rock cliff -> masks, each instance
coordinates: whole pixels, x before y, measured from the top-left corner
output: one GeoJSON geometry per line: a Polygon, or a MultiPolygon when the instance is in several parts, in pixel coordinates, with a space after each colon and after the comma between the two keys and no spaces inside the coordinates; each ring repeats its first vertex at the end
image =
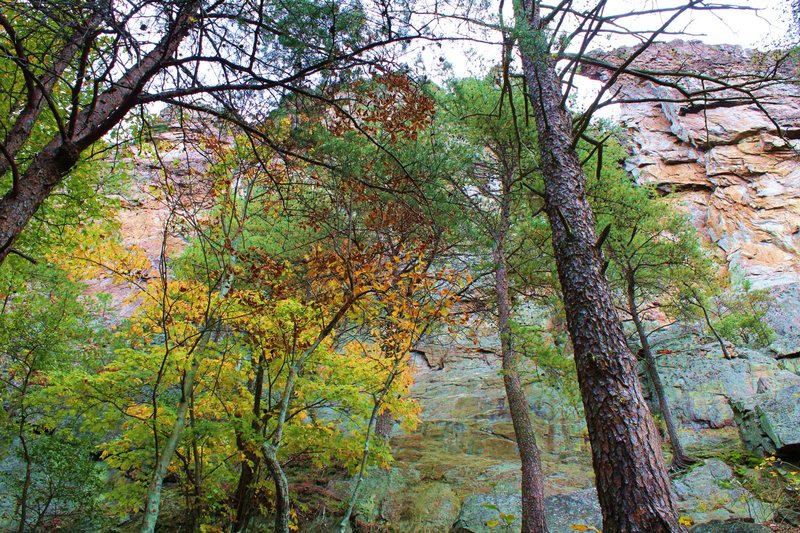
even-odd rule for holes
{"type": "MultiPolygon", "coordinates": [[[[663,331],[654,342],[663,379],[690,452],[710,459],[673,484],[681,510],[699,522],[735,517],[765,520],[772,510],[740,485],[730,467],[712,456],[741,445],[763,452],[800,453],[798,395],[800,362],[792,355],[800,351],[800,157],[800,87],[780,82],[761,89],[770,118],[754,105],[720,106],[702,102],[656,103],[646,101],[671,95],[645,79],[623,76],[615,90],[630,103],[621,104],[620,114],[631,154],[625,164],[640,183],[651,185],[671,197],[734,270],[758,287],[769,288],[777,298],[769,319],[778,336],[770,351],[736,350],[734,359],[724,359],[716,344],[693,333],[674,329],[663,331]]],[[[390,470],[373,469],[365,484],[357,514],[362,522],[399,531],[438,531],[483,532],[503,514],[512,518],[511,531],[519,514],[518,461],[513,431],[505,404],[495,340],[486,337],[481,346],[419,346],[412,356],[417,372],[412,392],[423,408],[419,428],[413,432],[395,432],[392,439],[396,461],[390,470]]],[[[556,385],[539,379],[536,367],[529,365],[524,376],[544,461],[551,532],[570,531],[574,522],[601,527],[581,406],[556,385]]],[[[133,160],[139,175],[138,188],[120,217],[126,242],[140,244],[156,265],[170,207],[148,189],[163,182],[165,168],[148,163],[149,154],[137,154],[133,160]]],[[[680,42],[656,45],[638,62],[651,70],[698,70],[714,75],[737,77],[759,66],[763,57],[741,48],[680,42]]],[[[184,132],[174,127],[163,133],[169,149],[160,156],[173,172],[172,181],[189,195],[204,194],[190,177],[190,170],[208,164],[201,150],[179,142],[184,132]]],[[[179,228],[169,228],[167,243],[173,250],[181,247],[179,228]]],[[[602,81],[608,70],[589,69],[584,73],[602,81]]],[[[624,56],[624,49],[602,57],[611,63],[624,56]]],[[[348,491],[343,481],[329,487],[345,496],[348,491]]],[[[315,525],[322,531],[331,526],[323,521],[315,525]]]]}
{"type": "MultiPolygon", "coordinates": [[[[662,193],[674,193],[676,202],[686,211],[703,234],[721,250],[731,267],[747,277],[758,287],[771,287],[800,282],[800,143],[800,88],[795,81],[796,65],[788,58],[777,68],[775,81],[761,84],[752,81],[752,75],[770,70],[775,64],[775,56],[727,45],[713,46],[697,42],[674,41],[669,43],[657,43],[634,61],[630,67],[644,72],[698,72],[742,89],[725,89],[722,84],[679,75],[669,77],[670,82],[695,91],[704,87],[716,91],[708,98],[731,97],[734,103],[698,98],[690,103],[675,89],[658,85],[646,77],[622,75],[610,91],[620,102],[620,121],[626,133],[631,154],[625,164],[641,184],[655,185],[662,193]],[[759,104],[745,102],[747,92],[759,97],[759,104]]],[[[618,64],[631,53],[631,49],[620,49],[609,53],[595,53],[597,58],[610,64],[618,64]]],[[[605,83],[611,70],[594,66],[585,68],[583,74],[605,83]]]]}
{"type": "MultiPolygon", "coordinates": [[[[612,90],[626,103],[620,105],[620,119],[630,154],[625,166],[641,184],[654,186],[688,214],[700,233],[716,247],[736,277],[748,279],[756,288],[769,288],[776,299],[768,318],[778,337],[769,350],[736,349],[734,359],[725,359],[716,344],[692,332],[667,329],[653,341],[660,352],[658,363],[690,453],[706,458],[742,446],[746,449],[795,457],[798,452],[800,367],[794,355],[800,350],[800,156],[800,88],[789,80],[795,76],[795,64],[786,60],[777,71],[782,81],[760,86],[750,85],[746,74],[772,67],[771,58],[734,46],[710,46],[697,42],[658,43],[632,66],[653,71],[695,71],[743,84],[760,96],[764,110],[753,104],[722,105],[706,101],[653,103],[653,99],[680,99],[678,94],[642,78],[623,76],[612,90]]],[[[441,531],[451,524],[454,532],[483,532],[503,514],[519,516],[518,466],[508,414],[504,405],[498,358],[490,351],[452,348],[444,353],[419,352],[417,381],[413,391],[424,409],[420,432],[393,438],[398,460],[391,472],[375,475],[372,506],[363,510],[369,522],[392,521],[400,530],[441,531]]],[[[600,527],[600,516],[591,484],[590,461],[582,437],[583,426],[578,412],[549,412],[549,406],[569,404],[555,391],[537,382],[532,366],[527,375],[529,398],[543,448],[548,497],[548,521],[553,532],[570,531],[574,522],[600,527]]],[[[773,509],[744,489],[725,462],[712,459],[673,482],[680,510],[700,523],[734,518],[762,521],[771,517],[773,509]]],[[[697,90],[703,81],[676,76],[671,80],[697,90]]],[[[583,73],[600,80],[607,79],[608,69],[594,68],[583,73]]],[[[597,56],[617,64],[630,50],[597,56]]],[[[705,531],[723,530],[725,526],[710,524],[705,531]]]]}

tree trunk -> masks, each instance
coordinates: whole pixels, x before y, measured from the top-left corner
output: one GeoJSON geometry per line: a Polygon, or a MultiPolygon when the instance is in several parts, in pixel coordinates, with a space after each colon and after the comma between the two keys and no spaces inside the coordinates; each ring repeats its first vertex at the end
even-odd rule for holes
{"type": "Polygon", "coordinates": [[[540,152],[540,164],[545,184],[545,208],[552,230],[552,239],[591,445],[599,499],[603,514],[604,533],[631,532],[652,533],[682,531],[672,500],[670,482],[660,447],[658,433],[642,393],[637,375],[635,358],[628,347],[602,268],[602,258],[597,248],[593,214],[586,197],[586,179],[573,146],[571,117],[562,104],[560,81],[546,45],[547,40],[535,0],[526,0],[515,5],[518,27],[524,28],[519,38],[524,73],[536,122],[540,152]]]}
{"type": "Polygon", "coordinates": [[[25,474],[19,504],[19,508],[20,520],[17,528],[18,533],[23,533],[26,528],[28,504],[28,494],[32,479],[32,460],[25,433],[25,427],[27,418],[25,402],[25,398],[34,367],[32,362],[28,367],[20,391],[20,419],[18,429],[18,435],[23,452],[23,459],[25,463],[25,474]]]}
{"type": "Polygon", "coordinates": [[[267,442],[263,444],[264,459],[265,465],[271,476],[276,490],[275,501],[276,501],[274,531],[276,533],[289,533],[290,513],[290,502],[289,497],[288,482],[282,467],[277,457],[276,449],[271,443],[267,442]]]}
{"type": "Polygon", "coordinates": [[[502,237],[494,250],[495,268],[495,281],[498,304],[498,327],[501,344],[503,379],[507,399],[521,461],[521,494],[522,506],[521,533],[541,533],[547,531],[544,509],[544,489],[540,455],[530,418],[529,407],[519,376],[517,359],[513,350],[509,319],[511,308],[510,304],[506,258],[501,248],[503,244],[502,237]]]}
{"type": "MultiPolygon", "coordinates": [[[[361,293],[346,300],[329,322],[320,332],[315,340],[295,363],[289,365],[289,372],[284,388],[274,434],[270,441],[264,442],[262,446],[264,453],[264,463],[272,478],[275,485],[276,497],[276,513],[274,529],[275,533],[288,533],[290,503],[287,478],[277,457],[277,452],[280,446],[297,375],[302,371],[306,361],[332,332],[334,328],[356,301],[365,293],[361,293]]],[[[246,527],[247,521],[246,513],[242,528],[246,527]]]]}
{"type": "MultiPolygon", "coordinates": [[[[175,53],[183,39],[198,22],[195,12],[200,4],[199,0],[190,0],[184,4],[160,41],[106,91],[101,94],[83,111],[77,115],[75,133],[68,138],[57,135],[36,156],[9,192],[0,199],[0,265],[4,261],[22,230],[44,201],[77,162],[82,151],[100,139],[122,120],[128,111],[137,104],[137,99],[149,80],[161,69],[166,61],[175,53]]],[[[22,147],[28,138],[6,141],[10,143],[17,143],[22,147]]],[[[24,136],[24,131],[18,134],[24,136]]]]}
{"type": "Polygon", "coordinates": [[[194,390],[191,391],[189,410],[189,419],[190,425],[192,458],[193,462],[193,471],[190,477],[193,487],[193,501],[187,510],[190,514],[191,531],[196,531],[199,527],[199,519],[202,515],[204,511],[202,503],[203,479],[202,457],[198,443],[196,428],[196,422],[194,398],[194,390]]]}
{"type": "Polygon", "coordinates": [[[23,458],[25,462],[25,474],[19,504],[19,522],[17,530],[18,533],[23,533],[26,529],[28,502],[28,492],[31,484],[32,472],[32,462],[23,429],[24,421],[20,426],[20,439],[23,452],[23,458]]]}
{"type": "Polygon", "coordinates": [[[240,450],[245,449],[239,477],[234,497],[236,508],[235,520],[233,526],[233,531],[238,532],[245,531],[249,520],[251,510],[252,490],[252,485],[257,478],[258,467],[260,459],[257,455],[249,451],[243,439],[237,436],[237,444],[240,450]]]}
{"type": "Polygon", "coordinates": [[[304,354],[301,360],[289,367],[289,372],[281,400],[280,409],[276,425],[275,433],[271,440],[263,443],[262,448],[264,456],[264,464],[272,479],[275,487],[275,514],[274,533],[289,533],[290,497],[289,499],[288,483],[285,473],[277,457],[277,452],[280,446],[283,432],[298,371],[306,359],[321,341],[318,336],[317,341],[304,354]]]}
{"type": "MultiPolygon", "coordinates": [[[[236,503],[236,516],[234,524],[234,531],[240,532],[245,530],[249,521],[250,514],[252,507],[252,485],[257,479],[260,462],[260,456],[252,450],[252,440],[239,433],[237,437],[237,447],[243,453],[244,457],[234,499],[236,503]]],[[[262,428],[261,419],[262,415],[261,408],[261,399],[263,388],[266,361],[263,355],[258,360],[253,391],[253,401],[251,430],[254,436],[260,435],[262,428]]]]}
{"type": "Polygon", "coordinates": [[[189,399],[195,376],[200,360],[195,356],[189,369],[184,377],[181,399],[178,405],[175,424],[169,438],[160,455],[154,472],[149,485],[140,533],[152,533],[155,529],[160,507],[162,483],[173,457],[185,425],[189,404],[189,399]]]}
{"type": "Polygon", "coordinates": [[[347,509],[339,525],[339,532],[344,533],[346,529],[355,506],[358,500],[360,488],[365,473],[370,451],[370,440],[375,427],[377,423],[378,412],[382,404],[382,396],[375,399],[368,424],[365,438],[361,461],[358,472],[355,479],[355,484],[349,500],[347,509]]]}
{"type": "Polygon", "coordinates": [[[658,370],[647,335],[638,312],[635,295],[635,283],[632,271],[627,275],[628,309],[637,330],[647,371],[655,392],[659,407],[664,418],[673,452],[672,466],[676,469],[682,469],[695,462],[687,456],[682,446],[677,430],[658,370]]]}
{"type": "Polygon", "coordinates": [[[723,355],[726,359],[732,359],[725,345],[724,341],[714,327],[710,319],[710,317],[705,306],[702,302],[698,296],[697,299],[697,304],[703,312],[705,322],[709,328],[712,332],[721,348],[723,355]]]}
{"type": "Polygon", "coordinates": [[[10,251],[16,239],[29,220],[55,187],[60,183],[63,177],[78,160],[78,152],[64,147],[60,139],[56,139],[46,146],[35,158],[24,174],[20,183],[6,194],[0,201],[0,265],[10,251]]]}

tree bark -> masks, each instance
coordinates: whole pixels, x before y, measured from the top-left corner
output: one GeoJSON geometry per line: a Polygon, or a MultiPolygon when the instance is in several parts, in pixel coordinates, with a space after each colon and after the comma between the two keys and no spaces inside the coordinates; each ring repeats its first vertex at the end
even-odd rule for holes
{"type": "Polygon", "coordinates": [[[591,445],[599,499],[603,514],[604,533],[631,532],[652,533],[682,531],[672,499],[670,482],[660,447],[658,434],[638,381],[635,358],[628,347],[602,268],[603,264],[594,229],[594,216],[586,197],[586,179],[573,145],[571,116],[563,106],[560,82],[548,50],[537,0],[525,0],[515,5],[518,26],[523,29],[519,38],[523,69],[536,122],[540,152],[540,164],[545,184],[545,208],[552,230],[552,241],[563,297],[591,445]]]}
{"type": "Polygon", "coordinates": [[[264,454],[264,463],[273,481],[276,490],[275,499],[276,504],[275,512],[274,533],[289,533],[290,515],[290,503],[288,485],[287,479],[281,464],[277,457],[277,451],[275,446],[269,442],[265,442],[262,447],[264,454]]]}
{"type": "Polygon", "coordinates": [[[680,440],[669,403],[666,396],[664,389],[652,351],[647,334],[638,312],[635,294],[635,284],[633,273],[629,271],[627,279],[628,307],[639,338],[646,368],[656,396],[660,410],[664,418],[673,452],[672,466],[676,469],[682,469],[695,462],[686,455],[680,440]]]}
{"type": "Polygon", "coordinates": [[[10,252],[16,239],[30,219],[51,192],[61,181],[63,177],[77,162],[79,154],[65,146],[59,137],[50,142],[35,158],[31,164],[26,170],[17,186],[11,189],[0,201],[0,264],[10,252]]]}
{"type": "MultiPolygon", "coordinates": [[[[77,115],[75,133],[66,139],[59,133],[39,152],[11,190],[0,199],[0,265],[4,261],[22,230],[54,188],[58,186],[79,159],[81,152],[100,139],[122,120],[127,112],[137,103],[137,99],[149,80],[162,68],[164,64],[176,51],[181,42],[197,22],[195,12],[200,3],[198,0],[190,0],[180,11],[160,42],[135,65],[128,70],[106,91],[98,96],[92,105],[77,115]]],[[[23,145],[27,139],[5,140],[9,143],[23,145]]]]}
{"type": "Polygon", "coordinates": [[[237,436],[237,445],[240,450],[244,449],[244,455],[245,459],[242,462],[241,469],[234,497],[234,501],[236,506],[236,513],[232,531],[241,532],[245,531],[250,518],[252,494],[252,485],[257,478],[258,467],[260,462],[260,457],[250,451],[245,443],[244,439],[237,436]]]}
{"type": "Polygon", "coordinates": [[[194,377],[199,366],[199,358],[195,355],[191,364],[184,377],[181,398],[176,413],[176,420],[169,438],[160,455],[154,472],[149,485],[140,533],[152,533],[155,529],[160,507],[162,483],[173,457],[185,425],[189,404],[189,399],[194,382],[194,377]]]}
{"type": "MultiPolygon", "coordinates": [[[[260,462],[260,456],[252,450],[250,439],[238,433],[237,438],[237,447],[243,453],[244,457],[234,499],[236,503],[236,516],[234,524],[234,531],[240,532],[245,530],[249,521],[250,514],[252,507],[252,485],[257,479],[260,462]]],[[[262,418],[261,401],[266,366],[265,356],[262,354],[258,361],[254,385],[251,430],[255,436],[260,435],[262,429],[261,416],[262,418]]]]}
{"type": "Polygon", "coordinates": [[[494,250],[495,268],[495,281],[498,304],[498,327],[501,345],[503,380],[521,463],[521,494],[522,506],[521,533],[540,533],[547,532],[544,508],[544,490],[540,454],[531,422],[528,403],[519,376],[517,356],[513,350],[510,326],[510,304],[506,258],[501,248],[502,240],[494,250]]]}
{"type": "Polygon", "coordinates": [[[493,254],[498,316],[497,323],[501,346],[503,380],[521,463],[521,496],[522,506],[521,533],[540,533],[547,532],[544,508],[544,489],[540,455],[530,417],[530,410],[519,375],[518,360],[513,348],[510,320],[511,316],[511,304],[506,256],[504,248],[510,225],[511,187],[513,176],[508,168],[504,168],[500,177],[502,190],[499,200],[500,206],[499,222],[495,232],[495,244],[493,254]]]}

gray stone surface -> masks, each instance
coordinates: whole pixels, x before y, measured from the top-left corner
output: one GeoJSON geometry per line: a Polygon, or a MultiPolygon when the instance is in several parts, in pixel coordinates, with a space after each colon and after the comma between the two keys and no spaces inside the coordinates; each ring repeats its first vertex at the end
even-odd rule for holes
{"type": "MultiPolygon", "coordinates": [[[[451,531],[455,533],[510,533],[520,529],[521,505],[519,495],[515,493],[493,493],[470,496],[464,501],[458,518],[451,531]],[[498,520],[500,524],[490,529],[489,524],[498,520]],[[508,521],[503,520],[501,512],[507,517],[508,521]]],[[[602,517],[595,489],[587,489],[578,491],[547,497],[545,501],[545,509],[548,528],[551,533],[566,533],[574,531],[571,526],[576,523],[601,529],[602,517]]]]}
{"type": "Polygon", "coordinates": [[[715,520],[744,519],[762,522],[772,517],[773,511],[771,507],[756,498],[738,482],[729,466],[720,460],[711,459],[692,469],[683,476],[673,481],[673,487],[680,513],[690,517],[697,523],[703,523],[715,520]]]}
{"type": "Polygon", "coordinates": [[[735,521],[714,521],[703,524],[699,524],[691,529],[691,533],[771,533],[772,530],[762,525],[749,522],[735,521]]]}
{"type": "Polygon", "coordinates": [[[780,455],[789,455],[800,456],[800,385],[794,385],[772,392],[765,392],[762,396],[766,396],[763,400],[758,402],[756,409],[761,426],[774,445],[776,452],[780,455]]]}
{"type": "Polygon", "coordinates": [[[653,337],[659,371],[666,388],[666,392],[686,445],[690,448],[712,450],[724,445],[737,447],[739,439],[750,450],[760,453],[772,453],[778,448],[800,442],[800,400],[795,395],[800,384],[800,377],[797,373],[799,359],[777,359],[772,349],[755,350],[742,347],[727,346],[734,358],[725,359],[717,342],[705,341],[688,331],[681,332],[679,328],[668,328],[653,337]]]}

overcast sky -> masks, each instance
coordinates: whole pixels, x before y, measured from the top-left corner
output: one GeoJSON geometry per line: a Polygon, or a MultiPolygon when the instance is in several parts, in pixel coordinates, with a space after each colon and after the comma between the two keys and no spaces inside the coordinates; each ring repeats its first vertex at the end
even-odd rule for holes
{"type": "MultiPolygon", "coordinates": [[[[737,44],[747,47],[765,48],[776,42],[786,34],[788,22],[784,13],[788,0],[729,0],[721,3],[759,9],[758,11],[746,10],[693,11],[689,14],[682,16],[673,26],[676,30],[686,28],[687,32],[698,34],[695,38],[714,44],[737,44]]],[[[609,0],[609,12],[631,11],[638,5],[649,6],[666,6],[680,4],[685,2],[672,0],[609,0]]],[[[665,15],[653,15],[660,22],[667,20],[665,15]]]]}
{"type": "MultiPolygon", "coordinates": [[[[670,27],[672,32],[686,33],[681,37],[674,35],[664,35],[661,40],[670,40],[680,38],[687,40],[701,40],[711,44],[736,44],[748,48],[770,49],[776,47],[785,36],[789,25],[786,7],[788,0],[723,0],[717,3],[758,9],[723,9],[712,11],[692,11],[681,16],[670,27]]],[[[470,42],[451,42],[446,44],[421,43],[411,49],[406,59],[434,79],[441,82],[452,76],[461,77],[485,75],[488,67],[500,63],[500,46],[470,42]]],[[[683,5],[687,0],[608,0],[605,15],[683,5]]],[[[660,27],[672,14],[647,14],[633,19],[625,19],[629,27],[641,30],[653,30],[660,27]]],[[[442,33],[475,39],[475,27],[459,22],[441,22],[442,33]]],[[[597,37],[590,48],[611,48],[639,43],[636,39],[611,36],[609,39],[597,37]]],[[[593,88],[600,83],[582,79],[579,83],[579,100],[591,101],[593,88]]],[[[504,17],[507,25],[512,18],[511,1],[506,0],[504,17]]],[[[595,5],[596,0],[575,0],[583,7],[595,5]]],[[[616,114],[614,108],[607,108],[601,114],[611,118],[616,114]]],[[[500,37],[495,34],[485,37],[495,43],[500,37]]],[[[499,0],[494,0],[495,10],[500,5],[499,0]]],[[[545,3],[556,3],[556,0],[545,0],[545,3]]]]}
{"type": "MultiPolygon", "coordinates": [[[[716,2],[708,1],[707,6],[720,5],[739,6],[743,9],[690,10],[678,17],[670,26],[670,32],[686,34],[681,38],[689,40],[697,39],[713,44],[736,44],[748,48],[758,48],[763,49],[774,48],[786,34],[788,28],[787,11],[788,0],[723,0],[716,2]]],[[[612,15],[682,6],[686,4],[686,0],[608,0],[603,15],[612,15]]],[[[657,29],[672,16],[673,12],[667,12],[622,19],[627,28],[646,31],[657,29]]],[[[606,36],[598,36],[593,42],[591,48],[611,48],[639,43],[634,37],[606,36]]],[[[575,0],[575,6],[581,6],[583,11],[596,5],[596,0],[575,0]]],[[[513,16],[512,8],[513,2],[505,1],[505,15],[507,23],[513,16]]],[[[658,40],[671,40],[679,37],[675,35],[664,35],[658,40]]],[[[556,0],[543,0],[545,4],[556,3],[556,0]]],[[[500,0],[495,0],[498,6],[500,0]]]]}

